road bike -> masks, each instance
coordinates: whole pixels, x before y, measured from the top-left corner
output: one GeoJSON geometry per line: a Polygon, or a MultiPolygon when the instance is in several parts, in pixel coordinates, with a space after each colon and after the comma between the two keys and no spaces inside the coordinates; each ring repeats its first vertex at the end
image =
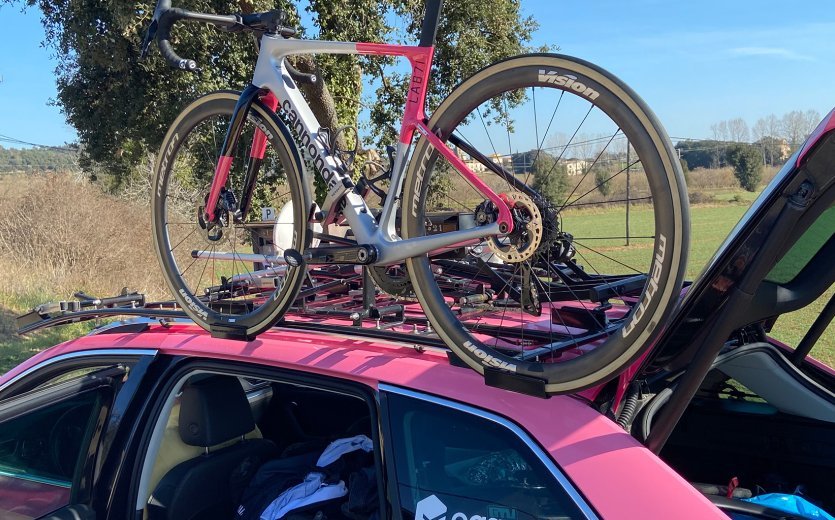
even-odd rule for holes
{"type": "Polygon", "coordinates": [[[609,379],[644,352],[659,334],[680,296],[690,233],[686,189],[675,151],[657,118],[628,86],[597,66],[572,57],[543,53],[513,56],[488,66],[462,81],[428,117],[425,106],[443,0],[428,0],[418,45],[299,40],[280,12],[221,15],[171,9],[170,0],[159,0],[143,49],[155,38],[166,61],[180,70],[197,71],[197,62],[177,56],[168,40],[175,21],[205,22],[227,30],[254,33],[260,43],[252,81],[242,92],[220,91],[204,95],[186,107],[169,128],[156,159],[152,219],[156,252],[174,297],[194,321],[215,335],[248,340],[275,324],[286,312],[346,282],[332,273],[356,277],[361,266],[383,291],[405,301],[416,298],[429,321],[415,332],[437,334],[461,360],[493,382],[512,380],[518,389],[545,394],[573,392],[609,379]],[[336,146],[341,129],[322,128],[299,87],[322,79],[295,69],[287,57],[310,54],[358,54],[406,58],[412,69],[399,137],[386,160],[367,162],[378,167],[357,177],[352,166],[358,154],[336,146]],[[255,207],[277,211],[269,253],[250,254],[263,223],[255,207]],[[327,186],[327,197],[317,206],[310,187],[315,172],[327,186]],[[631,224],[613,223],[613,216],[631,214],[631,224]]]}

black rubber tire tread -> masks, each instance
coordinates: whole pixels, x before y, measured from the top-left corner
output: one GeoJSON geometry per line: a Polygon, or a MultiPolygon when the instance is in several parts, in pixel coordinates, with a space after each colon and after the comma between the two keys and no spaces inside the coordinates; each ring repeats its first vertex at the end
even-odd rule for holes
{"type": "MultiPolygon", "coordinates": [[[[435,282],[427,256],[408,259],[407,264],[416,294],[438,335],[468,366],[483,374],[485,366],[495,366],[496,360],[512,365],[510,372],[545,380],[545,391],[550,394],[572,393],[601,383],[614,377],[650,347],[675,309],[684,278],[689,240],[689,217],[686,187],[676,153],[663,127],[641,99],[621,81],[595,65],[572,57],[543,53],[513,57],[488,66],[457,86],[434,113],[429,123],[431,129],[445,140],[471,109],[494,94],[508,89],[542,85],[537,76],[540,69],[547,68],[578,77],[577,81],[595,89],[600,94],[593,102],[624,130],[642,162],[651,186],[655,211],[656,234],[667,238],[658,289],[627,340],[621,339],[621,329],[601,346],[584,355],[566,362],[546,363],[518,360],[500,353],[473,337],[448,308],[435,282]]],[[[438,156],[426,139],[422,136],[417,142],[407,169],[404,183],[403,234],[405,238],[424,235],[423,208],[430,182],[424,178],[438,156]]],[[[557,86],[568,94],[574,91],[557,86]]],[[[658,238],[653,251],[658,251],[658,238]]],[[[654,258],[651,269],[657,262],[654,258]]]]}
{"type": "MultiPolygon", "coordinates": [[[[249,337],[253,337],[269,328],[278,321],[294,302],[304,280],[305,269],[288,267],[281,290],[274,291],[272,297],[249,313],[236,315],[224,314],[211,309],[196,298],[183,283],[169,252],[169,245],[163,230],[165,214],[165,191],[170,168],[162,169],[169,165],[173,167],[177,153],[186,135],[207,117],[222,114],[231,114],[240,95],[237,91],[222,90],[209,93],[197,99],[184,109],[172,124],[163,140],[154,168],[154,191],[152,195],[152,226],[154,247],[168,286],[178,304],[201,328],[211,331],[214,326],[232,327],[249,337]],[[195,311],[193,305],[205,314],[205,318],[195,311]],[[193,301],[188,301],[181,290],[193,301]]],[[[295,230],[300,244],[308,245],[312,233],[308,226],[297,224],[307,222],[306,208],[311,208],[309,188],[302,182],[303,164],[291,133],[280,119],[257,100],[251,107],[249,115],[272,133],[272,139],[267,143],[283,156],[282,161],[287,168],[287,177],[292,193],[294,212],[295,230]]]]}

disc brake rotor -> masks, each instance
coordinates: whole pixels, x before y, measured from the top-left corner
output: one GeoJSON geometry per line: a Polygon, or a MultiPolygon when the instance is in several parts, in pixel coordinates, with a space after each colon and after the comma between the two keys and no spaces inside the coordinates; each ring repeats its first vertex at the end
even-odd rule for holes
{"type": "Polygon", "coordinates": [[[224,228],[228,223],[228,212],[219,208],[216,211],[216,217],[215,221],[207,221],[205,217],[205,205],[198,205],[197,210],[197,226],[203,231],[198,233],[205,239],[207,244],[211,245],[221,240],[224,234],[224,228]]]}
{"type": "Polygon", "coordinates": [[[513,215],[514,229],[510,234],[500,237],[491,237],[487,242],[494,255],[507,263],[519,263],[530,259],[536,252],[542,240],[543,234],[543,224],[540,210],[531,198],[519,192],[506,193],[503,197],[511,208],[513,215]]]}

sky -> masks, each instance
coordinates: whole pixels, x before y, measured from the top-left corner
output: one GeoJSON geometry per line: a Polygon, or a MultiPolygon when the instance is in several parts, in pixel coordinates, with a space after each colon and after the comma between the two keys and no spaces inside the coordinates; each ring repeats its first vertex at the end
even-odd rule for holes
{"type": "MultiPolygon", "coordinates": [[[[741,116],[752,127],[758,118],[773,114],[779,117],[792,110],[817,110],[823,117],[835,104],[835,15],[831,0],[807,0],[801,10],[781,0],[591,0],[583,3],[560,0],[520,0],[524,14],[533,16],[540,24],[532,44],[558,46],[560,52],[591,61],[620,77],[649,104],[672,137],[711,138],[711,124],[741,116]]],[[[27,142],[57,146],[76,140],[75,132],[52,101],[56,96],[53,51],[42,46],[44,36],[37,9],[31,8],[21,14],[19,6],[0,5],[0,134],[27,142]]]]}

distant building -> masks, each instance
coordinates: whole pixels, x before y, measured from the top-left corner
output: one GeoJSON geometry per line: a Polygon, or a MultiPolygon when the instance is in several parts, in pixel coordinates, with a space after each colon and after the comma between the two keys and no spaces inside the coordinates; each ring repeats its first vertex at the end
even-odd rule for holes
{"type": "Polygon", "coordinates": [[[486,167],[480,162],[474,159],[459,148],[455,148],[455,152],[458,158],[461,159],[468,168],[475,173],[481,173],[486,171],[486,167]]]}
{"type": "Polygon", "coordinates": [[[563,165],[565,166],[567,175],[570,176],[579,175],[584,173],[588,165],[588,161],[582,159],[574,158],[570,158],[563,161],[563,165]]]}
{"type": "Polygon", "coordinates": [[[513,172],[513,166],[512,159],[510,155],[501,155],[494,153],[489,156],[490,160],[497,164],[506,170],[513,172]]]}
{"type": "Polygon", "coordinates": [[[788,158],[791,152],[791,147],[786,139],[780,139],[778,144],[780,155],[778,159],[782,161],[788,158]]]}

